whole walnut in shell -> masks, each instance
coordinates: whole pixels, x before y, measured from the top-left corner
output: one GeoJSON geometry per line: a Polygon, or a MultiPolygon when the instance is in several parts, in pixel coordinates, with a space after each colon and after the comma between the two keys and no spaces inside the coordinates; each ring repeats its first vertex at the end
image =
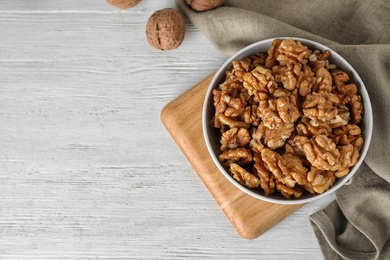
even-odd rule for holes
{"type": "Polygon", "coordinates": [[[140,0],[107,0],[108,3],[113,6],[123,9],[127,9],[133,7],[142,1],[140,0]]]}
{"type": "Polygon", "coordinates": [[[175,49],[181,44],[184,39],[185,33],[185,22],[182,16],[179,12],[174,9],[170,8],[166,8],[157,11],[151,15],[147,23],[146,28],[146,36],[148,41],[151,46],[157,49],[164,50],[170,50],[175,49]]]}
{"type": "Polygon", "coordinates": [[[220,6],[224,3],[224,0],[186,0],[186,3],[194,10],[200,12],[209,10],[214,9],[220,6]]]}

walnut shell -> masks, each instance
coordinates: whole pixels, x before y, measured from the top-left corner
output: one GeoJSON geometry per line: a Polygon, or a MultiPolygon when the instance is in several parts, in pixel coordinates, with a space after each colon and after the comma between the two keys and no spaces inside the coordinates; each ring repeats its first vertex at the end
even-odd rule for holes
{"type": "Polygon", "coordinates": [[[157,49],[164,50],[170,50],[175,49],[181,44],[184,39],[185,33],[185,22],[182,16],[179,12],[174,9],[170,8],[166,8],[157,11],[151,15],[147,23],[146,28],[146,36],[148,41],[151,46],[157,49]]]}
{"type": "Polygon", "coordinates": [[[220,6],[224,3],[224,0],[186,0],[186,3],[194,10],[200,12],[209,10],[214,9],[220,6]]]}
{"type": "Polygon", "coordinates": [[[115,7],[123,9],[127,9],[133,7],[142,1],[140,0],[106,0],[109,4],[115,7]]]}

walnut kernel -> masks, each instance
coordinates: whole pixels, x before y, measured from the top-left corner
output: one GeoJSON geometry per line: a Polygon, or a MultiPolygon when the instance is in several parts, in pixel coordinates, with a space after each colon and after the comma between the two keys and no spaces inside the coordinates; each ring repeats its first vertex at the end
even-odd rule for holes
{"type": "Polygon", "coordinates": [[[278,191],[285,199],[298,198],[306,191],[313,195],[324,193],[333,186],[336,180],[345,176],[356,163],[364,143],[359,125],[363,117],[363,104],[356,85],[349,82],[349,75],[329,62],[330,51],[310,50],[299,42],[292,39],[285,40],[275,39],[267,53],[260,53],[231,62],[232,66],[226,73],[225,81],[212,91],[214,100],[215,114],[210,123],[212,127],[218,128],[220,133],[221,153],[218,158],[225,167],[229,167],[230,174],[240,183],[249,188],[262,190],[266,196],[278,191]]]}
{"type": "Polygon", "coordinates": [[[250,173],[236,163],[231,163],[230,166],[230,170],[233,177],[235,179],[240,183],[250,188],[255,188],[259,186],[260,184],[260,180],[254,175],[250,173]]]}

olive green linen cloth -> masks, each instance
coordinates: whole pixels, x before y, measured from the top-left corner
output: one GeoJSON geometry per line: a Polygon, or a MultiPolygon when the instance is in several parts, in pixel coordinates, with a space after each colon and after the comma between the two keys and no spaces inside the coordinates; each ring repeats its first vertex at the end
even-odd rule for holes
{"type": "Polygon", "coordinates": [[[311,1],[299,0],[292,1],[282,0],[226,0],[223,6],[217,9],[199,13],[192,10],[185,4],[185,0],[176,0],[176,4],[189,19],[210,41],[216,48],[227,55],[231,55],[240,49],[254,42],[264,39],[285,36],[306,38],[325,44],[343,56],[359,73],[368,90],[373,107],[374,121],[373,137],[369,151],[362,165],[350,183],[336,192],[336,200],[322,210],[309,217],[325,259],[390,259],[390,157],[390,105],[390,0],[332,1],[315,0],[311,1]]]}

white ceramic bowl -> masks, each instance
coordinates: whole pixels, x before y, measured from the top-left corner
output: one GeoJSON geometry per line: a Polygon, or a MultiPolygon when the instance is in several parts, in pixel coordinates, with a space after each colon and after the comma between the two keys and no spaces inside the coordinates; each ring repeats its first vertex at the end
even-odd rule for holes
{"type": "Polygon", "coordinates": [[[285,39],[292,38],[313,50],[316,49],[322,51],[331,50],[331,55],[328,60],[347,73],[350,78],[350,82],[355,83],[361,96],[364,110],[363,120],[359,125],[362,131],[362,136],[364,139],[364,145],[361,151],[357,164],[350,169],[350,173],[342,178],[338,179],[332,187],[324,193],[315,195],[305,192],[300,198],[288,200],[283,197],[280,193],[276,192],[267,196],[264,195],[262,190],[249,189],[239,183],[230,175],[225,167],[219,162],[217,157],[221,154],[220,149],[220,135],[218,129],[212,128],[209,123],[214,115],[215,111],[213,103],[213,99],[212,90],[225,80],[225,73],[232,65],[232,60],[239,60],[247,56],[254,55],[260,52],[266,53],[271,45],[274,38],[257,42],[242,49],[228,59],[220,68],[216,73],[211,82],[206,94],[202,113],[202,124],[205,141],[210,154],[214,162],[218,168],[229,181],[242,191],[254,197],[268,202],[282,204],[298,204],[310,202],[321,198],[329,194],[334,192],[341,187],[356,173],[367,153],[371,140],[373,124],[373,120],[371,103],[365,86],[358,74],[350,64],[341,56],[333,50],[317,42],[305,39],[293,37],[277,37],[280,39],[285,39]]]}

